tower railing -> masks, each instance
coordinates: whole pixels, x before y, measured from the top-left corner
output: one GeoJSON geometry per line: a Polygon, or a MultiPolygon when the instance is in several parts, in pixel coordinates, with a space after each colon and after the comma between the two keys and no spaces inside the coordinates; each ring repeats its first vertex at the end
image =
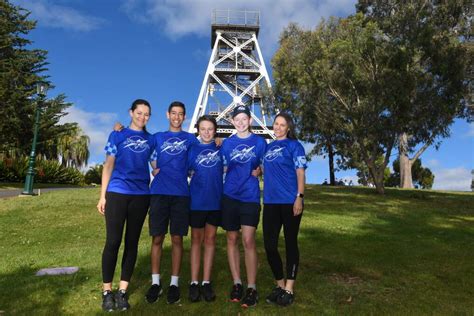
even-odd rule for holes
{"type": "Polygon", "coordinates": [[[260,11],[246,11],[226,10],[222,10],[214,9],[212,12],[212,25],[224,25],[247,26],[258,27],[260,20],[260,11]]]}

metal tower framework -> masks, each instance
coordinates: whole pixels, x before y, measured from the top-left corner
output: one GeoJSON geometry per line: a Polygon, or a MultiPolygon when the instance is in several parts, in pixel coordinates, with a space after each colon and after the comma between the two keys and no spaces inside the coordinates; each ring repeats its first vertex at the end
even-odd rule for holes
{"type": "Polygon", "coordinates": [[[230,122],[230,116],[233,109],[240,105],[247,105],[250,109],[253,120],[252,131],[268,139],[274,138],[271,126],[267,126],[268,117],[264,110],[262,90],[272,87],[269,78],[257,39],[259,28],[259,11],[214,10],[212,14],[211,37],[212,51],[188,132],[197,132],[195,126],[199,117],[205,114],[215,117],[218,124],[217,134],[221,137],[227,137],[233,134],[235,130],[230,122]]]}

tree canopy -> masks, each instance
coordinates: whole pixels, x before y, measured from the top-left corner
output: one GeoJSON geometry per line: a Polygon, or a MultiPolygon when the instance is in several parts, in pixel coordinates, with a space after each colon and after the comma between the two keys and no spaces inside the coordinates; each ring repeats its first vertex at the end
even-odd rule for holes
{"type": "Polygon", "coordinates": [[[397,48],[397,59],[394,69],[400,73],[403,84],[398,86],[398,106],[401,110],[398,114],[403,120],[403,127],[397,142],[399,152],[401,187],[412,187],[412,178],[411,169],[413,164],[430,145],[440,146],[441,139],[450,136],[450,127],[456,117],[468,118],[469,93],[468,88],[472,75],[473,52],[465,44],[472,31],[471,20],[471,0],[442,1],[360,0],[357,5],[357,10],[363,13],[367,20],[376,22],[384,34],[397,48]]]}
{"type": "Polygon", "coordinates": [[[53,87],[47,75],[47,52],[43,50],[32,48],[33,42],[25,37],[35,28],[36,22],[29,19],[28,11],[5,0],[0,0],[0,116],[4,119],[0,120],[0,155],[4,157],[17,157],[29,155],[31,147],[31,141],[33,137],[34,113],[38,106],[41,106],[40,126],[37,152],[41,158],[57,160],[61,158],[65,166],[72,166],[79,167],[87,164],[89,153],[88,149],[89,139],[80,129],[77,123],[60,124],[60,119],[67,114],[67,110],[72,104],[66,101],[66,96],[62,94],[46,100],[43,104],[39,104],[36,94],[36,85],[40,83],[53,87]],[[64,146],[66,137],[69,137],[68,145],[64,146]],[[71,146],[76,148],[71,151],[71,146]],[[72,138],[75,142],[71,143],[72,138]]]}
{"type": "Polygon", "coordinates": [[[289,25],[281,36],[279,48],[272,60],[274,79],[275,107],[292,112],[300,128],[300,134],[304,140],[310,141],[330,137],[333,145],[340,154],[353,164],[364,163],[379,192],[384,193],[384,176],[386,167],[401,135],[409,135],[411,149],[421,142],[432,143],[438,138],[449,136],[449,127],[455,117],[465,114],[466,69],[469,56],[457,37],[440,26],[434,27],[435,23],[428,15],[423,15],[421,21],[407,19],[413,23],[431,23],[416,40],[407,43],[389,33],[374,19],[367,17],[369,11],[345,18],[333,18],[322,22],[313,30],[304,30],[296,25],[289,25]]]}

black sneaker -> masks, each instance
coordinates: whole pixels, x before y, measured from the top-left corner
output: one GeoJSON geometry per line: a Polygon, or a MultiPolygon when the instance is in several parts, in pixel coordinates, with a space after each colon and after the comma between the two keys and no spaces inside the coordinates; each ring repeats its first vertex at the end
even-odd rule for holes
{"type": "Polygon", "coordinates": [[[153,284],[148,290],[145,296],[147,302],[149,303],[153,303],[157,301],[160,296],[161,296],[163,291],[161,285],[155,284],[153,284]]]}
{"type": "Polygon", "coordinates": [[[256,306],[256,305],[258,301],[258,294],[256,290],[252,288],[247,288],[245,296],[242,301],[242,302],[241,306],[245,308],[252,307],[256,306]]]}
{"type": "Polygon", "coordinates": [[[233,302],[238,302],[242,299],[243,293],[243,288],[241,284],[239,283],[233,285],[230,295],[230,300],[233,302]]]}
{"type": "Polygon", "coordinates": [[[180,300],[180,292],[179,287],[175,286],[176,285],[172,285],[168,288],[167,299],[167,303],[170,304],[178,303],[180,300]]]}
{"type": "Polygon", "coordinates": [[[283,306],[287,306],[291,305],[294,301],[294,294],[289,291],[285,290],[283,294],[282,295],[278,297],[277,302],[278,305],[283,306]]]}
{"type": "Polygon", "coordinates": [[[278,297],[282,295],[285,292],[281,287],[277,286],[272,291],[266,298],[266,302],[269,303],[276,304],[277,302],[278,297]]]}
{"type": "Polygon", "coordinates": [[[107,312],[112,312],[115,308],[115,300],[112,292],[113,291],[107,290],[103,292],[102,297],[103,301],[102,302],[102,309],[107,312]]]}
{"type": "Polygon", "coordinates": [[[192,283],[194,284],[190,284],[189,289],[189,300],[192,302],[197,302],[201,300],[200,293],[200,289],[199,284],[192,283]]]}
{"type": "Polygon", "coordinates": [[[216,297],[215,292],[213,291],[211,283],[207,283],[201,286],[201,293],[204,298],[205,301],[208,302],[214,301],[216,297]]]}
{"type": "Polygon", "coordinates": [[[116,309],[120,311],[124,311],[129,309],[130,307],[129,303],[128,302],[128,296],[126,291],[124,290],[120,290],[116,293],[115,298],[116,309]]]}

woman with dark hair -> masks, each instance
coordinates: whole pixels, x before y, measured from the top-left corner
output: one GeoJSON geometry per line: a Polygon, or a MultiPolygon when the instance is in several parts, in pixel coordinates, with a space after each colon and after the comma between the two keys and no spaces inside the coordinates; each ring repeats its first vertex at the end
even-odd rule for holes
{"type": "Polygon", "coordinates": [[[103,168],[101,193],[97,208],[100,214],[105,215],[106,233],[106,241],[102,256],[103,294],[102,307],[104,311],[121,310],[126,310],[130,308],[128,301],[127,290],[134,268],[136,261],[139,240],[143,224],[147,214],[150,199],[149,190],[150,176],[148,162],[154,148],[152,135],[145,131],[145,127],[151,115],[151,106],[146,100],[138,99],[133,102],[129,112],[131,119],[130,126],[119,132],[114,131],[110,134],[105,148],[106,158],[103,168]],[[126,224],[123,256],[122,255],[121,276],[118,292],[114,295],[112,291],[112,282],[125,224],[126,224]]]}
{"type": "Polygon", "coordinates": [[[216,297],[211,284],[211,273],[214,259],[216,240],[216,234],[218,226],[221,225],[221,201],[223,185],[223,166],[221,154],[214,140],[217,130],[217,125],[216,121],[212,116],[204,115],[197,120],[197,128],[201,142],[192,146],[188,152],[188,159],[189,169],[192,176],[190,184],[190,197],[191,199],[189,221],[191,228],[191,249],[190,253],[191,271],[191,283],[189,289],[189,298],[191,302],[198,302],[201,298],[201,294],[205,301],[209,302],[214,301],[216,297]],[[203,277],[201,285],[199,285],[199,275],[201,256],[201,248],[204,243],[203,277]]]}
{"type": "Polygon", "coordinates": [[[299,263],[299,252],[297,239],[302,216],[305,179],[306,158],[303,146],[298,142],[295,136],[293,119],[287,113],[281,112],[275,117],[273,128],[276,139],[268,145],[263,159],[264,181],[264,197],[263,228],[264,242],[267,259],[276,281],[276,286],[266,298],[267,302],[285,306],[292,304],[294,300],[293,290],[299,263]],[[282,260],[278,250],[278,243],[280,231],[283,225],[286,253],[286,283],[284,277],[282,260]]]}

